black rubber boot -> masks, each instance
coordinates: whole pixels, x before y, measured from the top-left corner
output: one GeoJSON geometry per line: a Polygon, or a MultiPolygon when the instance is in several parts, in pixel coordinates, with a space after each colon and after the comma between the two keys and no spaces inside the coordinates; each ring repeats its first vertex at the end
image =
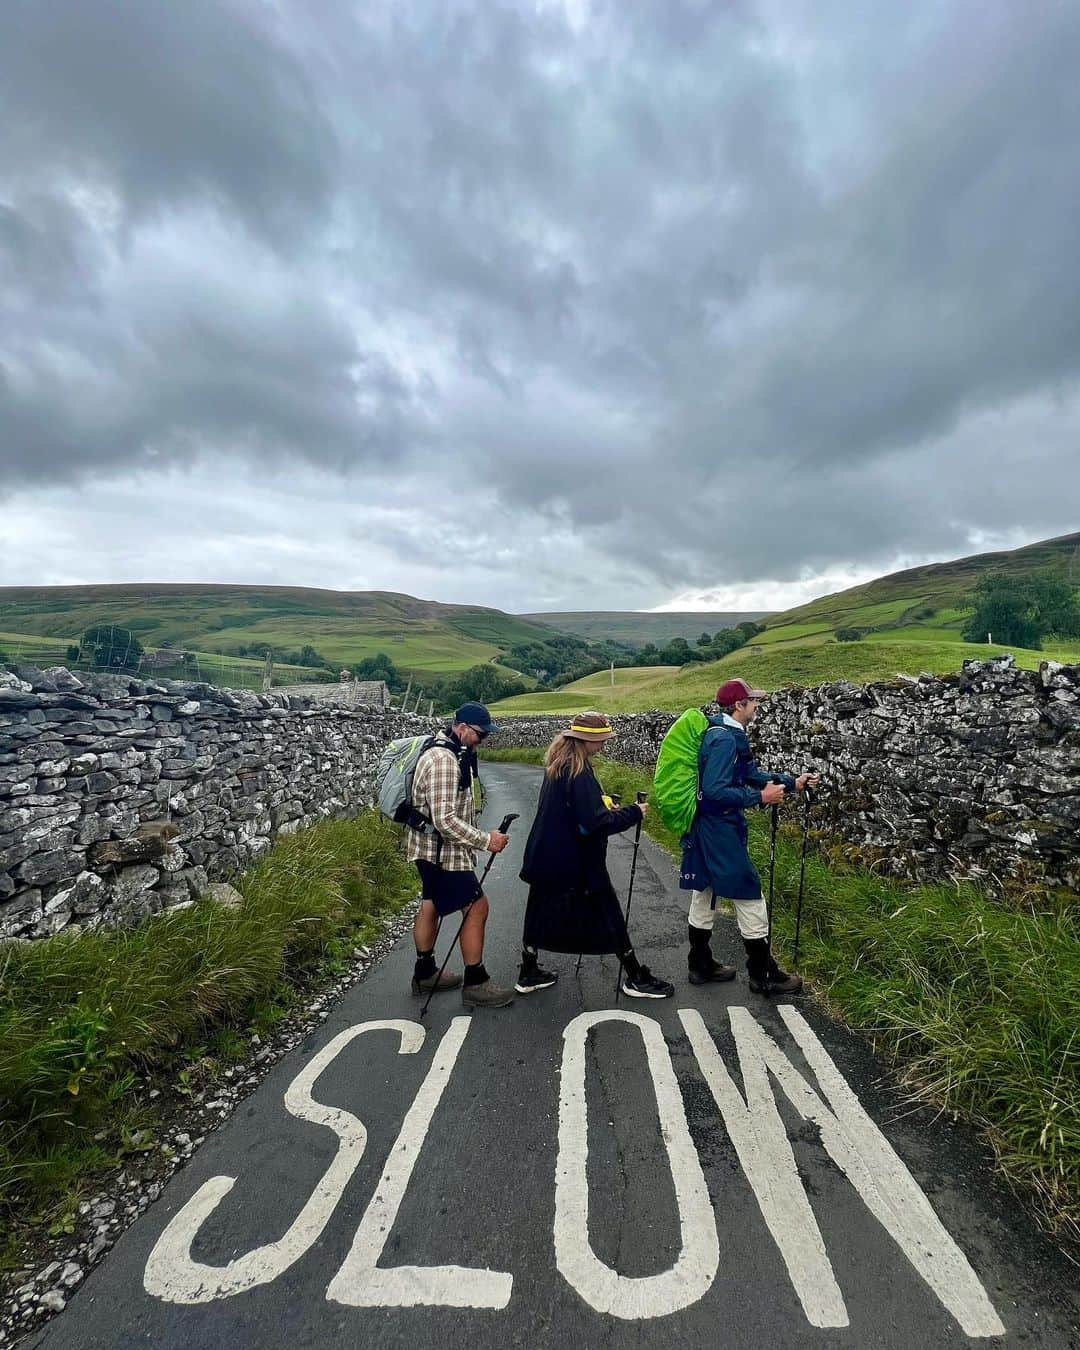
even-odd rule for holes
{"type": "Polygon", "coordinates": [[[690,984],[699,985],[715,982],[726,982],[734,979],[736,975],[735,967],[723,965],[715,960],[712,954],[710,942],[711,934],[710,930],[697,928],[688,924],[688,934],[690,946],[688,957],[688,976],[690,984]]]}

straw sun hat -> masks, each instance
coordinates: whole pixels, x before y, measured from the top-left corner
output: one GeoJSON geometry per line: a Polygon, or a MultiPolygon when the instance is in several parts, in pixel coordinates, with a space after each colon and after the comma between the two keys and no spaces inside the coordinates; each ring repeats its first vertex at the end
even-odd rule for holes
{"type": "Polygon", "coordinates": [[[606,715],[595,711],[587,711],[575,716],[571,725],[563,734],[570,738],[577,739],[590,743],[603,743],[615,733],[606,715]]]}

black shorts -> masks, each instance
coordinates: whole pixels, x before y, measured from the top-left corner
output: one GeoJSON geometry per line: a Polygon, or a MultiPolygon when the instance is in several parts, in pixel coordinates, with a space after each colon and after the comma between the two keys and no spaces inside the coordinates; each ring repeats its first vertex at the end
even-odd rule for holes
{"type": "Polygon", "coordinates": [[[433,902],[439,915],[444,916],[460,910],[480,897],[484,893],[474,871],[448,871],[427,860],[416,860],[416,866],[421,879],[422,897],[433,902]]]}

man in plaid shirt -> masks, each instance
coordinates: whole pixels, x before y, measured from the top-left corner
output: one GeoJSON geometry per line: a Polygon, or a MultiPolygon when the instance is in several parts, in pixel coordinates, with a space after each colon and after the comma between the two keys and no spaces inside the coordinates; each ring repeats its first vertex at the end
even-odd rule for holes
{"type": "Polygon", "coordinates": [[[475,822],[482,802],[477,766],[476,747],[496,728],[485,705],[471,701],[459,708],[451,725],[439,733],[433,745],[420,757],[413,780],[412,801],[419,814],[431,822],[431,829],[407,828],[407,858],[417,866],[422,886],[422,901],[412,930],[417,954],[412,987],[415,994],[457,988],[463,978],[445,971],[440,980],[433,952],[442,917],[465,908],[460,941],[465,966],[462,1000],[466,1006],[501,1007],[513,1001],[513,992],[492,982],[483,964],[484,935],[489,906],[474,870],[477,850],[501,852],[509,841],[505,833],[480,829],[475,822]]]}

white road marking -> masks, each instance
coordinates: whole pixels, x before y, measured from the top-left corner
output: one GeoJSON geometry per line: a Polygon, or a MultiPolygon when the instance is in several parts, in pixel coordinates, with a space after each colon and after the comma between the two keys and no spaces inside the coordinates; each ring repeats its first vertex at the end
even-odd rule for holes
{"type": "Polygon", "coordinates": [[[936,1295],[970,1337],[1001,1336],[1006,1331],[968,1260],[944,1228],[917,1183],[868,1114],[798,1010],[783,1004],[779,1012],[814,1072],[828,1105],[745,1007],[728,1008],[746,1094],[744,1105],[698,1012],[681,1009],[680,1016],[704,1076],[712,1090],[771,1233],[780,1250],[809,1321],[814,1325],[847,1325],[846,1311],[817,1225],[796,1172],[793,1154],[769,1088],[769,1072],[802,1118],[819,1126],[823,1146],[936,1295]]]}
{"type": "Polygon", "coordinates": [[[635,1012],[612,1010],[580,1014],[565,1027],[561,1074],[554,1238],[557,1269],[594,1310],[625,1320],[656,1318],[679,1311],[700,1299],[711,1287],[719,1265],[719,1250],[714,1214],[698,1155],[691,1139],[677,1080],[659,1023],[635,1012]],[[676,1263],[665,1272],[645,1277],[624,1277],[597,1258],[588,1234],[587,1121],[585,1086],[587,1036],[592,1026],[611,1021],[623,1022],[640,1030],[657,1102],[661,1130],[672,1175],[680,1220],[682,1247],[676,1263]]]}
{"type": "MultiPolygon", "coordinates": [[[[659,1023],[638,1013],[616,1009],[582,1014],[565,1027],[560,1089],[554,1239],[557,1269],[591,1308],[626,1321],[667,1316],[693,1304],[710,1289],[720,1263],[717,1230],[701,1164],[691,1139],[677,1080],[659,1023]],[[645,1050],[678,1207],[682,1247],[672,1268],[648,1277],[625,1277],[598,1259],[589,1241],[588,1134],[585,1087],[587,1037],[592,1027],[612,1020],[638,1028],[645,1050]]],[[[798,1011],[784,1004],[779,1012],[817,1079],[817,1091],[744,1007],[729,1008],[745,1093],[740,1095],[699,1013],[685,1008],[678,1013],[809,1322],[816,1327],[847,1326],[847,1312],[818,1226],[805,1194],[769,1080],[770,1074],[801,1117],[819,1127],[823,1146],[935,1294],[970,1337],[1002,1336],[1006,1331],[969,1261],[940,1222],[926,1197],[798,1011]]],[[[424,1027],[413,1021],[390,1019],[362,1023],[344,1030],[311,1059],[284,1094],[291,1115],[332,1129],[338,1137],[338,1152],[285,1235],[219,1267],[193,1260],[191,1248],[205,1222],[235,1185],[233,1176],[211,1177],[169,1223],[151,1252],[143,1275],[146,1292],[169,1303],[201,1304],[271,1282],[304,1254],[320,1236],[364,1153],[368,1134],[361,1120],[345,1110],[320,1105],[311,1096],[315,1082],[350,1042],[366,1032],[388,1030],[400,1035],[399,1054],[415,1054],[424,1043],[424,1027]]],[[[458,1016],[446,1032],[405,1119],[345,1261],[329,1285],[326,1298],[352,1306],[443,1306],[503,1309],[512,1297],[512,1274],[462,1266],[378,1268],[432,1122],[472,1022],[458,1016]]]]}
{"type": "Polygon", "coordinates": [[[744,1044],[762,1056],[799,1114],[818,1125],[825,1148],[852,1183],[871,1212],[888,1231],[921,1276],[970,1337],[1004,1336],[1005,1329],[975,1271],[936,1215],[924,1193],[867,1112],[801,1014],[794,1007],[780,1005],[780,1014],[814,1073],[831,1111],[777,1046],[754,1021],[747,1009],[731,1008],[729,1014],[739,1049],[740,1063],[744,1063],[744,1044]]]}
{"type": "Polygon", "coordinates": [[[167,1302],[196,1305],[227,1297],[273,1280],[302,1256],[320,1235],[363,1154],[368,1134],[362,1122],[349,1112],[319,1104],[311,1098],[311,1089],[318,1078],[347,1045],[362,1034],[382,1030],[397,1031],[401,1037],[400,1054],[414,1054],[423,1046],[424,1029],[413,1021],[392,1019],[367,1022],[345,1029],[316,1054],[291,1084],[284,1097],[286,1109],[298,1118],[327,1126],[339,1136],[338,1152],[314,1191],[286,1233],[278,1240],[259,1247],[219,1268],[193,1260],[190,1249],[201,1227],[235,1184],[236,1177],[220,1176],[209,1179],[170,1221],[150,1255],[144,1273],[144,1285],[148,1293],[167,1302]]]}
{"type": "Polygon", "coordinates": [[[764,1058],[754,1052],[744,1053],[740,1042],[740,1064],[746,1100],[740,1095],[699,1012],[682,1008],[679,1014],[704,1079],[711,1090],[766,1223],[778,1247],[809,1323],[819,1327],[847,1327],[848,1315],[826,1249],[796,1167],[794,1155],[769,1084],[764,1058]]]}
{"type": "MultiPolygon", "coordinates": [[[[408,1307],[429,1305],[499,1309],[505,1308],[512,1294],[513,1275],[481,1268],[401,1266],[382,1270],[376,1265],[391,1232],[432,1119],[450,1077],[472,1020],[468,1017],[456,1017],[444,1035],[428,1073],[402,1125],[383,1174],[356,1233],[350,1252],[328,1287],[326,1299],[353,1306],[408,1307]]],[[[442,1168],[452,1164],[443,1157],[433,1164],[442,1168]]]]}

